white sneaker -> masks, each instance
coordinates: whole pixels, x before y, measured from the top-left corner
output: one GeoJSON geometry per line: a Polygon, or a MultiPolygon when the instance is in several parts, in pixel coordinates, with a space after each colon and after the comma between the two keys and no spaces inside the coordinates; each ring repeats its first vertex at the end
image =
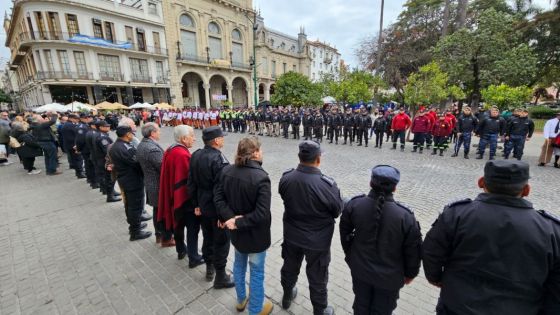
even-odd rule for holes
{"type": "Polygon", "coordinates": [[[41,170],[36,169],[34,170],[33,170],[29,172],[28,171],[28,175],[37,175],[41,173],[41,170]]]}
{"type": "Polygon", "coordinates": [[[0,166],[7,166],[13,164],[13,162],[9,161],[7,161],[3,163],[0,163],[0,166]]]}

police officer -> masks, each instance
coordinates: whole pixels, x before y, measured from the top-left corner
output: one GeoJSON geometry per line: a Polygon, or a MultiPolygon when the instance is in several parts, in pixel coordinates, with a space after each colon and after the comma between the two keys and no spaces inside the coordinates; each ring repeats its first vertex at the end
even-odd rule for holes
{"type": "Polygon", "coordinates": [[[479,125],[477,129],[477,134],[480,138],[477,155],[476,159],[482,159],[487,145],[489,144],[490,147],[489,160],[493,160],[496,154],[498,137],[502,135],[506,127],[505,120],[499,116],[499,111],[497,107],[493,107],[490,112],[490,116],[481,120],[479,125]]]}
{"type": "Polygon", "coordinates": [[[391,166],[379,165],[372,169],[370,184],[371,189],[368,195],[362,195],[355,197],[347,203],[342,214],[339,227],[342,246],[352,275],[353,289],[355,296],[353,307],[355,315],[368,315],[372,314],[385,315],[390,315],[397,306],[396,302],[399,296],[399,292],[404,284],[408,284],[418,275],[420,266],[422,238],[419,225],[413,213],[410,209],[394,200],[393,194],[400,179],[400,172],[391,166]]]}
{"type": "Polygon", "coordinates": [[[146,225],[142,223],[142,215],[144,211],[145,201],[143,174],[140,164],[137,160],[136,155],[136,149],[131,143],[134,137],[134,135],[130,126],[117,126],[116,133],[118,138],[110,148],[109,153],[118,182],[126,198],[125,207],[125,213],[129,227],[130,241],[145,239],[151,236],[151,232],[142,230],[146,225]]]}
{"type": "Polygon", "coordinates": [[[224,219],[219,217],[214,202],[214,185],[219,177],[223,168],[230,163],[220,150],[224,147],[224,135],[222,131],[219,127],[210,127],[203,130],[202,138],[204,143],[204,148],[196,151],[192,154],[188,182],[188,190],[191,195],[196,215],[201,217],[201,226],[204,238],[202,248],[203,257],[207,265],[206,274],[206,280],[210,281],[214,280],[214,289],[231,288],[235,284],[225,270],[230,246],[230,238],[223,225],[224,219]]]}
{"type": "Polygon", "coordinates": [[[86,145],[86,134],[90,129],[89,122],[93,120],[90,115],[81,112],[80,117],[80,122],[77,126],[77,134],[75,140],[76,154],[81,155],[83,162],[85,173],[87,179],[87,183],[91,185],[94,181],[94,170],[90,160],[90,152],[86,145]]]}
{"type": "Polygon", "coordinates": [[[560,220],[542,210],[536,211],[531,203],[525,199],[530,194],[529,177],[529,164],[519,161],[488,161],[485,166],[483,177],[478,180],[478,187],[484,190],[475,200],[467,199],[452,203],[446,206],[426,236],[423,248],[423,263],[425,275],[429,282],[441,288],[440,297],[437,308],[437,314],[507,314],[514,315],[537,314],[560,314],[560,220]]]}
{"type": "Polygon", "coordinates": [[[368,132],[371,128],[373,123],[371,117],[366,110],[362,106],[361,113],[358,117],[357,123],[358,131],[358,140],[359,142],[358,146],[362,146],[362,141],[365,141],[365,147],[368,147],[368,132]]]}
{"type": "Polygon", "coordinates": [[[332,112],[332,117],[330,123],[331,124],[330,129],[330,142],[328,143],[333,143],[333,139],[334,137],[335,144],[338,144],[338,139],[340,135],[340,130],[342,126],[342,118],[340,114],[338,113],[338,109],[337,107],[333,107],[332,112]]]}
{"type": "Polygon", "coordinates": [[[91,119],[88,124],[89,129],[86,133],[85,138],[85,145],[83,149],[82,148],[82,153],[84,157],[84,162],[86,170],[86,176],[87,174],[87,169],[90,168],[91,176],[91,180],[90,185],[92,189],[99,189],[99,180],[96,174],[95,167],[95,160],[93,154],[95,138],[98,136],[97,125],[97,121],[91,119]]]}
{"type": "Polygon", "coordinates": [[[342,201],[339,189],[333,179],[323,174],[319,168],[321,161],[321,149],[319,144],[313,141],[303,141],[299,146],[299,156],[300,163],[296,169],[289,170],[283,174],[279,184],[279,192],[284,202],[283,231],[284,241],[282,245],[282,256],[284,263],[281,269],[281,283],[284,293],[282,301],[282,308],[287,309],[297,294],[296,284],[303,258],[306,258],[306,270],[310,291],[310,296],[314,314],[334,314],[334,309],[328,305],[327,291],[328,273],[328,266],[330,262],[330,248],[334,230],[335,219],[339,216],[342,208],[342,201]]]}
{"type": "Polygon", "coordinates": [[[105,165],[108,148],[113,142],[108,133],[111,127],[105,120],[100,120],[97,125],[99,132],[98,136],[94,139],[94,146],[93,155],[95,162],[94,161],[96,175],[99,180],[100,189],[103,194],[107,195],[106,202],[116,202],[122,200],[114,194],[114,182],[111,176],[111,171],[106,169],[105,165]]]}
{"type": "Polygon", "coordinates": [[[282,114],[280,119],[281,119],[282,126],[283,136],[285,139],[288,139],[289,135],[289,128],[291,121],[292,118],[289,112],[288,113],[288,109],[284,109],[283,114],[282,114]]]}
{"type": "Polygon", "coordinates": [[[506,142],[504,150],[504,159],[508,159],[513,149],[513,155],[517,160],[521,160],[523,153],[525,142],[529,140],[532,136],[535,128],[534,122],[528,117],[528,110],[523,108],[520,112],[519,117],[513,117],[509,122],[506,128],[505,137],[506,142]]]}
{"type": "Polygon", "coordinates": [[[350,143],[351,146],[353,142],[353,130],[355,122],[354,116],[353,116],[351,108],[348,108],[345,114],[343,119],[344,133],[344,143],[342,144],[346,145],[347,144],[347,140],[349,137],[350,143]]]}
{"type": "Polygon", "coordinates": [[[295,139],[299,140],[300,138],[300,131],[301,119],[300,115],[297,110],[292,109],[291,118],[290,117],[291,122],[293,137],[293,139],[295,139]]]}
{"type": "Polygon", "coordinates": [[[313,125],[314,135],[316,139],[319,143],[321,143],[323,139],[323,132],[324,120],[323,116],[320,111],[317,111],[317,112],[313,120],[313,125]]]}
{"type": "Polygon", "coordinates": [[[68,116],[68,120],[61,128],[61,133],[64,140],[63,144],[65,151],[67,155],[68,161],[70,168],[75,170],[75,174],[78,179],[86,178],[86,176],[84,173],[83,164],[83,159],[81,155],[76,152],[75,142],[78,134],[78,130],[77,125],[80,118],[75,114],[71,114],[68,116]]]}
{"type": "Polygon", "coordinates": [[[313,138],[313,134],[312,134],[314,118],[311,114],[310,110],[308,109],[305,113],[303,120],[304,136],[305,140],[312,140],[313,138]]]}
{"type": "Polygon", "coordinates": [[[469,154],[472,135],[472,132],[476,130],[478,123],[478,119],[473,115],[470,107],[466,106],[463,108],[463,112],[461,116],[459,116],[457,123],[457,135],[458,139],[456,143],[455,142],[454,153],[450,156],[457,157],[462,144],[464,147],[464,158],[467,159],[469,158],[469,154]]]}

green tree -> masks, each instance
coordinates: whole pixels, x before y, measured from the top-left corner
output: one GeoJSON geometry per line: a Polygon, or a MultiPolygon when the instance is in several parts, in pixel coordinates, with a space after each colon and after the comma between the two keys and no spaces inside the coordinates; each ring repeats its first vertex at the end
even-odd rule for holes
{"type": "Polygon", "coordinates": [[[355,70],[341,75],[339,81],[332,83],[330,89],[331,95],[338,101],[354,104],[363,101],[370,101],[373,96],[373,91],[382,87],[383,86],[382,79],[381,81],[370,73],[365,71],[355,70]]]}
{"type": "Polygon", "coordinates": [[[534,91],[530,88],[525,86],[512,87],[505,84],[501,84],[499,85],[491,85],[482,91],[483,98],[487,105],[487,107],[492,106],[497,106],[500,110],[511,109],[522,106],[529,101],[534,91]]]}
{"type": "Polygon", "coordinates": [[[0,103],[11,103],[12,101],[11,97],[2,90],[0,90],[0,103]]]}
{"type": "Polygon", "coordinates": [[[317,84],[312,83],[307,77],[302,74],[290,71],[280,76],[276,82],[275,87],[275,92],[271,97],[272,104],[285,106],[290,105],[299,106],[320,105],[322,104],[321,95],[321,87],[317,84]]]}

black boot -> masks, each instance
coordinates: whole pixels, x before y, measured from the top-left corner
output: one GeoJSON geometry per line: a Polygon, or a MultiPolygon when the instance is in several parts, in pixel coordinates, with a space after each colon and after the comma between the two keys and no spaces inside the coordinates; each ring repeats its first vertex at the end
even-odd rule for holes
{"type": "Polygon", "coordinates": [[[476,157],[476,159],[480,159],[478,160],[483,159],[483,155],[481,154],[477,154],[476,157]]]}
{"type": "Polygon", "coordinates": [[[450,156],[452,157],[456,157],[459,155],[457,154],[459,153],[455,152],[450,156]]]}
{"type": "Polygon", "coordinates": [[[394,150],[396,150],[397,144],[395,143],[393,143],[393,145],[391,149],[394,150]]]}
{"type": "Polygon", "coordinates": [[[210,282],[214,280],[215,270],[214,266],[211,264],[207,264],[206,267],[206,281],[210,282]]]}
{"type": "Polygon", "coordinates": [[[335,314],[334,309],[332,306],[327,306],[326,308],[322,310],[318,310],[314,309],[314,315],[333,315],[335,314]]]}
{"type": "Polygon", "coordinates": [[[436,155],[437,154],[437,150],[438,149],[434,148],[432,153],[430,154],[432,155],[436,155]]]}
{"type": "Polygon", "coordinates": [[[111,193],[107,194],[106,202],[110,203],[114,202],[117,202],[122,200],[122,198],[115,196],[111,193]]]}
{"type": "Polygon", "coordinates": [[[469,159],[469,154],[468,153],[464,153],[464,159],[469,159]]]}
{"type": "Polygon", "coordinates": [[[232,281],[231,276],[226,273],[225,269],[221,270],[216,270],[216,276],[214,280],[214,289],[216,289],[231,288],[235,286],[235,283],[232,281]]]}
{"type": "Polygon", "coordinates": [[[419,154],[423,154],[423,147],[420,147],[419,150],[419,154]]]}
{"type": "Polygon", "coordinates": [[[84,174],[86,173],[80,172],[76,172],[76,177],[79,179],[87,178],[88,177],[84,174]]]}
{"type": "Polygon", "coordinates": [[[416,147],[418,146],[413,146],[413,150],[410,152],[415,153],[416,153],[418,148],[416,147]]]}
{"type": "Polygon", "coordinates": [[[403,145],[401,145],[400,150],[402,152],[404,152],[405,148],[405,146],[403,145]]]}
{"type": "Polygon", "coordinates": [[[439,156],[443,156],[443,154],[444,150],[442,149],[440,149],[440,153],[439,156]]]}
{"type": "Polygon", "coordinates": [[[290,290],[284,290],[284,292],[282,300],[282,308],[284,309],[288,309],[291,305],[292,301],[296,298],[297,294],[297,288],[295,287],[290,290]]]}
{"type": "Polygon", "coordinates": [[[143,239],[149,238],[152,234],[152,233],[148,231],[138,230],[140,231],[132,232],[130,236],[130,241],[142,240],[143,239]]]}

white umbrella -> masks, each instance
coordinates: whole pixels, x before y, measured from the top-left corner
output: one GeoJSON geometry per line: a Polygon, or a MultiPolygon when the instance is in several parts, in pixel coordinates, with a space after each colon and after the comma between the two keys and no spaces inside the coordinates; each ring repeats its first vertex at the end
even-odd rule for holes
{"type": "Polygon", "coordinates": [[[322,100],[324,104],[329,104],[336,103],[336,99],[330,96],[326,96],[328,97],[324,97],[322,100]]]}
{"type": "Polygon", "coordinates": [[[35,112],[41,113],[51,111],[62,112],[66,112],[70,110],[65,106],[61,104],[55,103],[50,103],[52,104],[47,104],[34,109],[35,112]]]}
{"type": "Polygon", "coordinates": [[[73,102],[65,106],[68,110],[73,111],[80,111],[84,110],[91,111],[96,109],[93,106],[76,101],[73,102]]]}
{"type": "Polygon", "coordinates": [[[145,102],[145,103],[142,104],[146,107],[143,108],[150,109],[155,109],[155,106],[154,106],[150,104],[145,102]]]}
{"type": "Polygon", "coordinates": [[[129,107],[129,109],[152,109],[153,107],[153,106],[147,103],[135,103],[135,104],[129,107]]]}

